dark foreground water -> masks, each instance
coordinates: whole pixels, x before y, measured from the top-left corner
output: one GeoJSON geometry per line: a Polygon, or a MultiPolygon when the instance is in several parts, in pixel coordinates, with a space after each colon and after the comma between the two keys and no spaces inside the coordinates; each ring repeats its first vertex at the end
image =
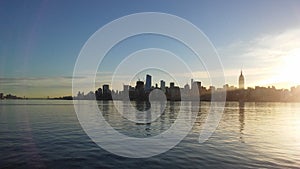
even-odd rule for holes
{"type": "MultiPolygon", "coordinates": [[[[206,102],[201,103],[200,115],[190,133],[182,142],[172,149],[162,154],[147,159],[133,159],[117,156],[98,147],[83,131],[78,121],[71,101],[29,100],[0,100],[0,168],[170,168],[276,168],[300,168],[300,103],[245,103],[243,107],[235,102],[227,103],[223,117],[216,131],[205,143],[198,144],[199,133],[210,103],[206,102]]],[[[118,116],[113,106],[113,102],[99,102],[99,107],[108,122],[119,131],[127,135],[137,137],[150,137],[158,134],[168,128],[176,118],[176,110],[179,103],[167,103],[166,111],[161,117],[159,123],[144,125],[129,123],[118,116]]]]}

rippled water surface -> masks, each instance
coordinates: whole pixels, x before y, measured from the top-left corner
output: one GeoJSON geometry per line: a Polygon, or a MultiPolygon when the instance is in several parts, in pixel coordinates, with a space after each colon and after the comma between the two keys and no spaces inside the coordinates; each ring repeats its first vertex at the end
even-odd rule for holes
{"type": "MultiPolygon", "coordinates": [[[[198,143],[200,129],[205,121],[210,104],[209,102],[202,102],[199,110],[198,117],[192,130],[182,142],[167,152],[150,158],[140,159],[134,159],[122,157],[112,154],[99,147],[85,134],[78,121],[72,101],[28,100],[0,100],[0,168],[209,168],[300,168],[300,103],[246,103],[242,105],[236,102],[227,103],[222,119],[213,135],[203,144],[198,143]]],[[[134,123],[122,118],[114,106],[113,102],[107,101],[99,101],[99,107],[108,123],[121,133],[133,137],[149,137],[154,136],[168,129],[176,119],[179,102],[167,102],[165,111],[157,120],[145,125],[134,123]]]]}

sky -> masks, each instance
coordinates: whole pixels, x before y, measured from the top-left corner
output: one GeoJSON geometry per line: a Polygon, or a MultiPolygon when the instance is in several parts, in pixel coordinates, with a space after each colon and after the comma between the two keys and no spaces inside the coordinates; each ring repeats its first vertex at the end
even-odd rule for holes
{"type": "MultiPolygon", "coordinates": [[[[289,88],[296,85],[300,85],[300,80],[297,73],[300,72],[300,55],[300,1],[296,0],[278,1],[280,0],[226,1],[211,0],[207,1],[192,1],[160,0],[147,1],[143,0],[121,1],[108,0],[98,1],[69,0],[51,1],[34,0],[30,1],[14,0],[2,0],[0,4],[0,93],[8,93],[29,97],[52,97],[66,95],[70,95],[72,91],[72,77],[77,57],[87,40],[100,28],[118,18],[131,14],[143,12],[159,12],[171,14],[185,19],[199,28],[207,37],[214,46],[220,58],[224,71],[225,79],[227,84],[237,86],[237,79],[242,68],[245,76],[246,87],[274,85],[278,88],[289,88]]],[[[105,83],[109,83],[110,76],[116,69],[116,65],[123,59],[117,55],[131,54],[127,51],[134,52],[134,49],[142,49],[148,47],[162,47],[163,49],[174,50],[180,53],[181,46],[168,38],[145,35],[146,36],[133,38],[126,41],[130,49],[116,50],[122,48],[122,44],[118,45],[106,57],[104,63],[99,68],[95,84],[100,86],[105,83]]],[[[203,72],[195,72],[195,79],[202,81],[204,86],[210,86],[208,76],[203,72]]],[[[178,84],[188,83],[188,77],[178,77],[178,84]]],[[[141,78],[138,71],[133,80],[141,78]]],[[[165,76],[153,78],[159,80],[165,76]]],[[[156,77],[161,73],[154,72],[156,77]]],[[[182,58],[188,60],[184,54],[182,58]]],[[[224,84],[215,84],[219,87],[224,84]]]]}

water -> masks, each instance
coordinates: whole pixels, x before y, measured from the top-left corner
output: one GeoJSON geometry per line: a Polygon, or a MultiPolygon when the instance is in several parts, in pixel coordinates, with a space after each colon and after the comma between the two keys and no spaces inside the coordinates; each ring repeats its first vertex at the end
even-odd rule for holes
{"type": "MultiPolygon", "coordinates": [[[[205,120],[210,102],[202,102],[199,116],[192,130],[182,142],[172,149],[162,154],[147,159],[133,159],[117,156],[98,147],[83,131],[78,121],[71,101],[31,100],[0,100],[0,168],[209,168],[300,168],[300,103],[245,103],[243,107],[235,102],[227,103],[223,117],[215,133],[204,143],[198,144],[199,131],[205,120]]],[[[105,102],[99,101],[99,108],[108,122],[118,131],[133,137],[150,137],[168,129],[177,117],[178,102],[172,103],[168,102],[165,113],[161,116],[159,121],[146,125],[135,124],[121,118],[113,106],[113,102],[105,102]]]]}

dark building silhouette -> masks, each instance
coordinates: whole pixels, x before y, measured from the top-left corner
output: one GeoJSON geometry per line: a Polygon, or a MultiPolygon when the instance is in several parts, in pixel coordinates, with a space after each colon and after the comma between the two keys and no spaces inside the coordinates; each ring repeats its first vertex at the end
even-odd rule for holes
{"type": "Polygon", "coordinates": [[[175,83],[174,82],[170,82],[170,88],[174,88],[175,87],[175,83]]]}
{"type": "Polygon", "coordinates": [[[146,99],[144,83],[143,81],[138,81],[136,82],[135,93],[135,99],[140,100],[144,100],[146,99]]]}
{"type": "Polygon", "coordinates": [[[22,98],[15,95],[9,94],[8,93],[5,97],[5,99],[22,99],[22,98]]]}
{"type": "Polygon", "coordinates": [[[243,74],[242,75],[242,71],[241,69],[241,74],[240,74],[238,82],[239,82],[239,89],[244,89],[245,80],[243,74]]]}
{"type": "Polygon", "coordinates": [[[97,88],[99,89],[95,91],[96,100],[101,100],[102,98],[103,92],[102,94],[102,89],[101,88],[97,88]]]}
{"type": "Polygon", "coordinates": [[[102,92],[102,99],[105,100],[111,100],[112,98],[112,94],[110,88],[109,90],[109,85],[106,84],[102,86],[103,91],[102,92]]]}
{"type": "Polygon", "coordinates": [[[146,77],[145,91],[148,92],[150,92],[151,88],[151,83],[152,79],[151,75],[147,74],[146,77]]]}
{"type": "Polygon", "coordinates": [[[166,81],[162,80],[160,82],[160,89],[164,92],[166,92],[165,82],[166,81]]]}
{"type": "Polygon", "coordinates": [[[135,87],[129,86],[129,96],[130,100],[135,100],[136,95],[135,97],[136,94],[135,93],[135,87]]]}
{"type": "Polygon", "coordinates": [[[180,89],[177,85],[176,87],[174,82],[171,82],[170,84],[170,88],[168,88],[167,93],[167,98],[168,100],[177,101],[181,100],[180,89]]]}

